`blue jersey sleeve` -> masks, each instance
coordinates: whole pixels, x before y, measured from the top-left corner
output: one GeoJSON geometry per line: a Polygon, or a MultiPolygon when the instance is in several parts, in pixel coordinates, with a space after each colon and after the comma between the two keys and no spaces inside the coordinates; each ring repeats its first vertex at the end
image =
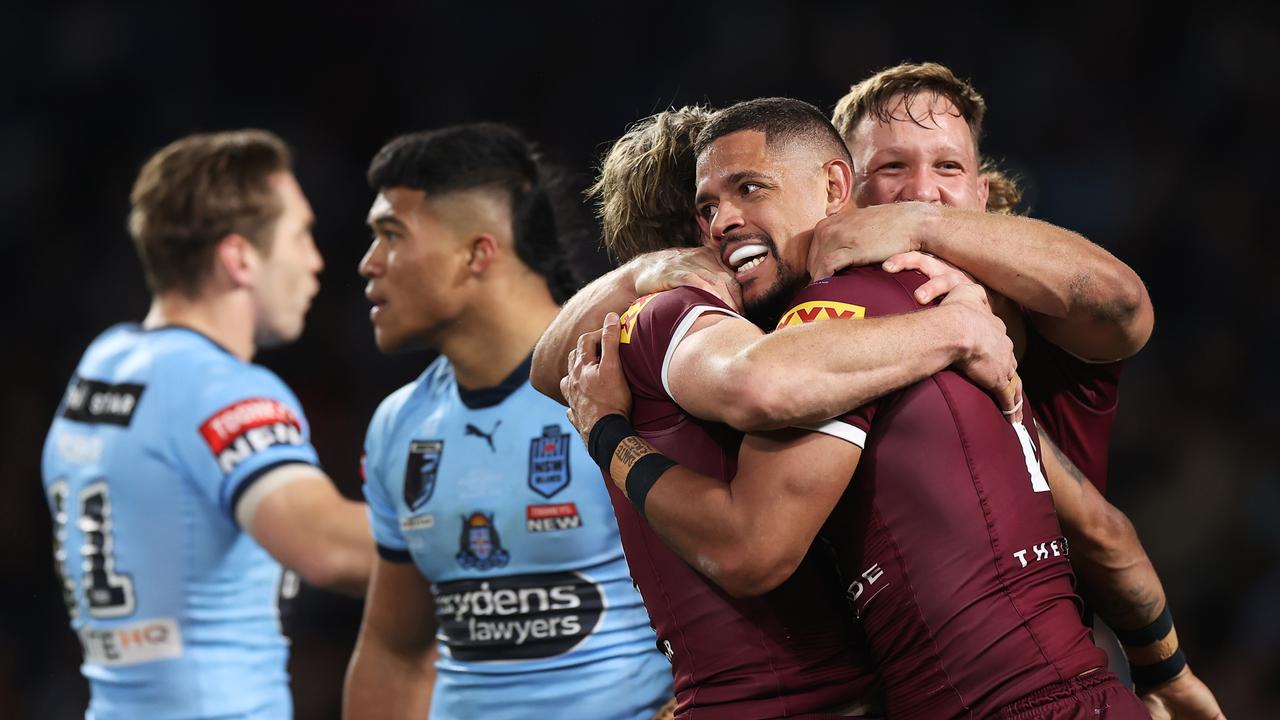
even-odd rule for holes
{"type": "Polygon", "coordinates": [[[271,372],[259,366],[228,366],[213,369],[199,379],[203,384],[194,394],[193,407],[186,412],[194,412],[194,427],[180,430],[185,436],[180,444],[184,458],[200,491],[233,519],[235,505],[242,493],[256,480],[277,466],[292,463],[318,464],[318,457],[310,441],[309,427],[299,402],[286,385],[271,372]]]}
{"type": "Polygon", "coordinates": [[[366,434],[363,467],[364,482],[363,489],[367,503],[371,529],[381,557],[394,562],[412,562],[407,543],[400,527],[392,480],[385,469],[391,464],[385,454],[384,444],[393,411],[395,395],[383,402],[375,413],[366,434]]]}

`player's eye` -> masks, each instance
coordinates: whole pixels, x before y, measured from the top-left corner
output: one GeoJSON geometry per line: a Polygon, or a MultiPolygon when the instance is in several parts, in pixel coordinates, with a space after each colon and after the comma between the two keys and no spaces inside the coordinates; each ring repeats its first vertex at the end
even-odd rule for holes
{"type": "Polygon", "coordinates": [[[906,169],[905,163],[894,161],[881,164],[881,165],[876,168],[876,172],[895,172],[902,171],[906,169]]]}
{"type": "Polygon", "coordinates": [[[713,204],[706,204],[698,208],[698,216],[702,219],[708,222],[713,222],[717,210],[717,206],[713,204]]]}
{"type": "Polygon", "coordinates": [[[760,184],[752,182],[744,182],[739,189],[741,194],[745,196],[753,193],[762,188],[760,184]]]}
{"type": "Polygon", "coordinates": [[[963,172],[964,168],[960,163],[953,161],[943,161],[937,165],[939,170],[951,174],[963,172]]]}

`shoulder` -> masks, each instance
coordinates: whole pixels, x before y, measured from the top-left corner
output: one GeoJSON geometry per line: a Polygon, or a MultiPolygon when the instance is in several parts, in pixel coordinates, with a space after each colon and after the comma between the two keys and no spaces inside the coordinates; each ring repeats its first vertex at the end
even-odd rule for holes
{"type": "Polygon", "coordinates": [[[427,367],[417,378],[394,391],[380,402],[370,421],[367,436],[368,441],[375,442],[390,434],[407,419],[433,404],[435,399],[451,388],[454,378],[451,366],[444,357],[440,356],[427,367]]]}
{"type": "Polygon", "coordinates": [[[863,318],[912,312],[922,309],[911,293],[928,278],[914,270],[893,274],[874,267],[848,268],[834,276],[812,282],[796,294],[789,309],[779,322],[779,327],[831,319],[863,318]]]}
{"type": "Polygon", "coordinates": [[[638,298],[620,319],[620,341],[624,344],[632,344],[639,340],[662,346],[678,333],[679,328],[686,326],[699,316],[707,312],[712,312],[737,316],[735,311],[714,295],[698,289],[689,287],[681,287],[638,298]]]}

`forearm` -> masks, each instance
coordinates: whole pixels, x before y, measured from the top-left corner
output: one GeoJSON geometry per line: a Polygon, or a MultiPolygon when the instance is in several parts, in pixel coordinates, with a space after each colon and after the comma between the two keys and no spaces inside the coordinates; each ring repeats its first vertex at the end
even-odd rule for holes
{"type": "Polygon", "coordinates": [[[435,679],[435,649],[423,654],[399,655],[383,644],[362,637],[353,654],[345,685],[343,714],[344,720],[421,720],[429,716],[431,697],[435,679]]]}
{"type": "Polygon", "coordinates": [[[558,384],[566,373],[566,358],[582,334],[599,329],[607,312],[622,313],[635,299],[634,265],[628,264],[605,274],[582,289],[565,304],[535,347],[530,375],[531,383],[536,389],[560,403],[566,404],[558,384]]]}
{"type": "Polygon", "coordinates": [[[737,388],[723,388],[725,421],[742,431],[759,431],[824,421],[941,371],[962,358],[971,349],[960,314],[952,308],[942,307],[905,315],[849,321],[817,322],[788,328],[763,336],[743,348],[719,377],[722,384],[734,383],[737,388]]]}
{"type": "MultiPolygon", "coordinates": [[[[676,465],[665,471],[647,493],[644,502],[644,517],[664,542],[694,568],[722,586],[728,582],[727,590],[734,591],[736,567],[744,558],[757,557],[750,547],[753,539],[751,515],[744,503],[735,503],[731,484],[676,465]]],[[[610,478],[621,492],[627,493],[627,478],[636,463],[646,455],[657,452],[648,442],[635,435],[623,441],[614,454],[610,467],[610,478]]]]}
{"type": "Polygon", "coordinates": [[[1102,248],[1074,232],[1041,221],[1025,217],[940,207],[930,209],[920,241],[921,250],[939,257],[973,275],[981,283],[1010,298],[1038,316],[1050,334],[1061,335],[1063,347],[1085,358],[1099,355],[1128,356],[1142,347],[1150,333],[1151,321],[1150,300],[1140,278],[1132,269],[1102,248]]]}
{"type": "Polygon", "coordinates": [[[331,512],[330,520],[324,524],[320,531],[323,541],[317,551],[325,553],[329,558],[325,572],[326,576],[316,580],[329,589],[356,597],[365,596],[376,555],[376,551],[368,521],[365,504],[341,497],[331,512]]]}

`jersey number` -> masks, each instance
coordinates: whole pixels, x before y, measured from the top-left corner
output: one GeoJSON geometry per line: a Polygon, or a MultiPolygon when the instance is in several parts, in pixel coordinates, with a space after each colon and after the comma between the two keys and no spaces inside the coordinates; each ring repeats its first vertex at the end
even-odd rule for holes
{"type": "MultiPolygon", "coordinates": [[[[79,549],[82,573],[81,585],[90,615],[97,618],[116,618],[132,614],[135,607],[133,581],[129,575],[116,573],[112,546],[111,509],[108,486],[105,481],[96,481],[85,488],[79,493],[75,524],[84,537],[79,549]]],[[[63,581],[63,596],[72,617],[78,614],[75,583],[69,571],[69,560],[66,546],[69,496],[68,484],[64,479],[51,484],[50,495],[54,512],[54,549],[55,565],[63,581]]]]}
{"type": "Polygon", "coordinates": [[[1041,468],[1040,462],[1035,452],[1035,446],[1025,425],[1020,422],[1014,422],[1013,426],[1018,436],[1023,453],[1027,470],[1030,476],[1033,492],[1049,492],[1050,488],[1041,468]]]}

